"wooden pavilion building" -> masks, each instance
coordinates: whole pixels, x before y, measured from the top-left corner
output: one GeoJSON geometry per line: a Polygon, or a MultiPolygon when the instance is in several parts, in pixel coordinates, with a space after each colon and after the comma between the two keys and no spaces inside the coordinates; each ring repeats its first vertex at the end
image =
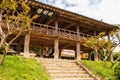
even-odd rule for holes
{"type": "MultiPolygon", "coordinates": [[[[17,43],[17,52],[20,52],[20,49],[22,45],[24,46],[23,53],[24,51],[24,56],[29,56],[29,47],[30,45],[37,46],[41,46],[41,53],[43,53],[43,47],[48,47],[53,49],[53,54],[55,59],[56,59],[60,58],[61,54],[61,50],[63,49],[67,49],[74,50],[75,52],[75,59],[79,60],[80,58],[81,60],[80,56],[81,52],[90,52],[90,50],[84,47],[83,44],[83,38],[85,37],[89,38],[89,37],[98,35],[99,33],[105,31],[103,32],[108,32],[109,35],[109,32],[116,28],[116,26],[102,22],[103,21],[98,21],[88,17],[75,13],[68,11],[49,5],[33,0],[25,0],[28,5],[30,6],[31,10],[29,13],[29,17],[31,17],[35,14],[39,15],[39,17],[32,22],[31,25],[31,30],[24,35],[20,36],[15,42],[17,43]]],[[[42,54],[41,56],[43,56],[42,54]]]]}

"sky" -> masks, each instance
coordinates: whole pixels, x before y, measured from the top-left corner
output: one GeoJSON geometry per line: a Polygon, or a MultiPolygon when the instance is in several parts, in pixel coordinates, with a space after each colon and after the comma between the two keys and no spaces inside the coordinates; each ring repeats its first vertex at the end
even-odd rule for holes
{"type": "MultiPolygon", "coordinates": [[[[120,25],[120,0],[36,0],[53,6],[54,6],[59,8],[74,12],[88,17],[93,18],[97,20],[99,20],[111,24],[120,25]]],[[[119,47],[118,47],[113,51],[117,52],[115,51],[120,51],[119,47]]]]}
{"type": "Polygon", "coordinates": [[[85,16],[93,18],[97,20],[102,20],[104,22],[112,24],[120,24],[120,0],[36,0],[53,6],[60,8],[74,12],[85,16]]]}

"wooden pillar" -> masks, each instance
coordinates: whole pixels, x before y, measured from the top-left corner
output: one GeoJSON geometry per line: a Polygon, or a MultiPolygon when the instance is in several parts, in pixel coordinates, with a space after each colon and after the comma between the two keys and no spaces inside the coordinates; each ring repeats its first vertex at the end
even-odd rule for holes
{"type": "Polygon", "coordinates": [[[55,23],[55,33],[54,46],[54,59],[58,59],[59,57],[59,43],[57,35],[58,37],[58,20],[56,20],[55,23]]]}
{"type": "Polygon", "coordinates": [[[92,54],[88,53],[88,59],[91,60],[91,55],[92,54]]]}
{"type": "Polygon", "coordinates": [[[77,60],[81,60],[80,53],[80,42],[77,42],[76,47],[76,58],[77,60]]]}
{"type": "Polygon", "coordinates": [[[43,57],[43,49],[44,49],[42,45],[40,48],[41,52],[40,50],[40,57],[43,57]]]}
{"type": "MultiPolygon", "coordinates": [[[[95,48],[94,51],[94,61],[99,61],[99,57],[97,48],[95,48]]],[[[94,31],[94,38],[96,38],[96,31],[94,31]]]]}
{"type": "Polygon", "coordinates": [[[94,31],[94,38],[96,38],[96,31],[94,31]]]}
{"type": "Polygon", "coordinates": [[[58,29],[58,21],[56,19],[55,24],[55,33],[57,37],[58,29]]]}
{"type": "MultiPolygon", "coordinates": [[[[75,56],[77,60],[81,60],[80,53],[80,42],[77,42],[76,47],[76,49],[75,56]]],[[[79,38],[80,29],[79,31],[79,27],[78,25],[76,29],[77,33],[77,34],[79,38]]]]}
{"type": "Polygon", "coordinates": [[[21,48],[22,40],[18,42],[17,45],[17,54],[20,54],[21,50],[21,48]]]}
{"type": "Polygon", "coordinates": [[[80,31],[80,30],[78,25],[76,30],[79,35],[80,31]]]}
{"type": "Polygon", "coordinates": [[[80,34],[79,36],[80,30],[78,25],[76,29],[78,38],[79,40],[80,34]]]}
{"type": "Polygon", "coordinates": [[[25,57],[29,57],[29,51],[30,39],[30,32],[29,32],[25,35],[24,46],[24,55],[25,57]]]}
{"type": "Polygon", "coordinates": [[[61,54],[62,50],[60,47],[59,52],[59,58],[61,58],[61,54]]]}
{"type": "Polygon", "coordinates": [[[58,39],[54,39],[54,59],[58,59],[59,57],[59,43],[58,39]]]}
{"type": "Polygon", "coordinates": [[[110,39],[110,37],[109,32],[107,35],[109,41],[110,39]]]}

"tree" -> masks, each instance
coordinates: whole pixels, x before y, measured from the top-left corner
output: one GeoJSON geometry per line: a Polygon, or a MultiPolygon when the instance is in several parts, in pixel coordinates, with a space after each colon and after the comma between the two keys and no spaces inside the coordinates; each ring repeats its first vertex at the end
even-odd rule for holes
{"type": "Polygon", "coordinates": [[[98,61],[98,52],[99,48],[97,44],[98,44],[98,39],[94,37],[90,37],[92,38],[87,39],[89,38],[84,38],[85,44],[84,42],[84,46],[89,48],[93,50],[94,50],[94,56],[95,54],[94,59],[96,61],[98,61]]]}
{"type": "MultiPolygon", "coordinates": [[[[118,43],[114,41],[115,37],[114,39],[115,34],[116,33],[112,31],[110,34],[111,38],[112,39],[106,39],[106,36],[105,38],[106,33],[104,32],[100,33],[97,37],[96,35],[96,38],[92,37],[88,39],[86,37],[84,46],[89,47],[87,48],[92,48],[93,50],[96,49],[98,50],[98,54],[102,57],[104,62],[104,66],[106,66],[106,62],[108,58],[110,58],[108,59],[112,62],[110,63],[114,63],[112,56],[113,51],[120,43],[119,41],[118,43]]],[[[116,59],[116,60],[120,58],[120,56],[116,59]]]]}
{"type": "Polygon", "coordinates": [[[120,78],[120,63],[119,63],[115,66],[114,70],[115,80],[119,80],[120,78]]]}
{"type": "MultiPolygon", "coordinates": [[[[113,39],[115,38],[116,39],[115,44],[116,44],[115,47],[119,46],[120,44],[120,27],[118,27],[118,29],[114,32],[115,33],[110,36],[114,38],[113,39]]],[[[118,57],[114,60],[112,55],[111,53],[110,61],[112,64],[110,68],[112,68],[118,61],[119,59],[120,61],[120,55],[118,55],[118,57]]]]}
{"type": "Polygon", "coordinates": [[[15,40],[21,35],[23,31],[27,30],[29,31],[30,24],[32,20],[28,17],[28,13],[30,10],[29,6],[24,3],[26,2],[20,2],[17,0],[18,1],[14,0],[1,0],[0,3],[0,49],[4,50],[3,51],[3,55],[1,60],[0,63],[0,64],[4,64],[3,63],[5,59],[5,57],[10,47],[10,46],[13,42],[15,40]],[[6,41],[10,35],[12,35],[15,34],[15,37],[9,41],[8,42],[6,41]]]}

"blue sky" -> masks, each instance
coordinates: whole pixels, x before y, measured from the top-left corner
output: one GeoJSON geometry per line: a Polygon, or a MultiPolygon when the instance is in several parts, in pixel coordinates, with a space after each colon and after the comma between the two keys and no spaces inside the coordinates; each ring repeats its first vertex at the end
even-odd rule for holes
{"type": "Polygon", "coordinates": [[[112,24],[120,24],[120,0],[36,0],[50,5],[57,7],[67,10],[83,15],[99,20],[101,20],[101,19],[105,22],[112,24]]]}

